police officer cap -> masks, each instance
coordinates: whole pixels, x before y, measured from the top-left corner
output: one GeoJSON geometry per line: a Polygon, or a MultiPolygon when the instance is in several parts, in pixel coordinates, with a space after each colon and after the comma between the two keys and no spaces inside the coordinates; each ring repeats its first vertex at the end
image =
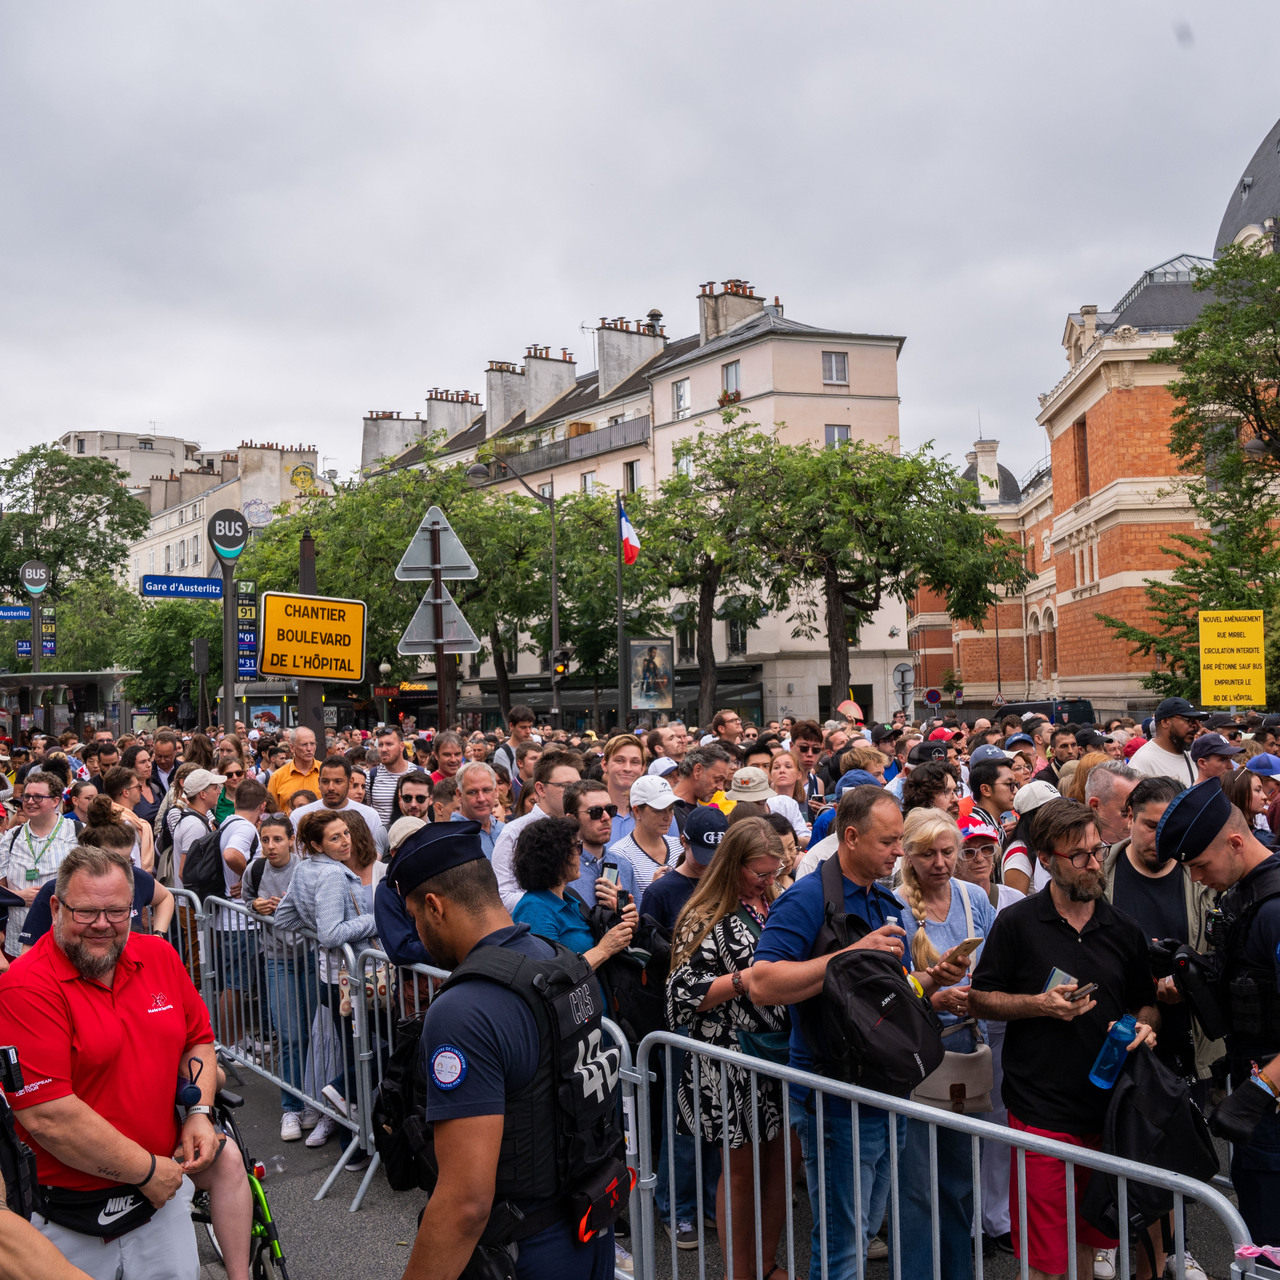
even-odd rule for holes
{"type": "Polygon", "coordinates": [[[1222,789],[1220,779],[1213,777],[1182,792],[1170,802],[1158,824],[1155,835],[1157,856],[1163,861],[1173,860],[1187,862],[1199,856],[1219,834],[1231,815],[1232,805],[1222,789]]]}
{"type": "Polygon", "coordinates": [[[388,871],[386,879],[403,899],[423,882],[464,863],[485,858],[480,839],[481,826],[475,821],[430,823],[406,838],[388,871]]]}

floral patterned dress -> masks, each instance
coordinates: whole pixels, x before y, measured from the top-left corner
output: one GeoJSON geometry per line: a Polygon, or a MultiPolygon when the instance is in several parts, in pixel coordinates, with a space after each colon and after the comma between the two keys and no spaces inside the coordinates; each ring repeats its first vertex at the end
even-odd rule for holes
{"type": "MultiPolygon", "coordinates": [[[[690,1038],[742,1053],[738,1031],[785,1033],[789,1025],[786,1006],[758,1006],[742,995],[704,1011],[698,1009],[715,978],[749,968],[760,932],[744,909],[719,921],[692,955],[671,974],[668,987],[668,1020],[673,1029],[686,1028],[690,1038]]],[[[782,1082],[757,1074],[754,1088],[749,1068],[725,1068],[727,1115],[722,1123],[720,1062],[686,1053],[677,1098],[683,1131],[693,1133],[699,1120],[704,1140],[718,1143],[727,1129],[730,1147],[740,1147],[755,1139],[754,1124],[758,1119],[761,1142],[777,1136],[782,1124],[782,1082]],[[695,1060],[699,1065],[698,1107],[695,1111],[693,1072],[695,1060]]]]}

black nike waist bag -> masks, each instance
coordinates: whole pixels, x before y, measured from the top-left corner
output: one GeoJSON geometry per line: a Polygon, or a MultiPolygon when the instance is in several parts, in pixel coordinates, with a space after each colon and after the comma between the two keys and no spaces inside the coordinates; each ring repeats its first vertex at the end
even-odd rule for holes
{"type": "Polygon", "coordinates": [[[112,1239],[122,1236],[146,1224],[158,1211],[137,1186],[125,1184],[97,1190],[79,1191],[53,1186],[41,1186],[42,1213],[44,1217],[58,1225],[84,1235],[112,1239]]]}

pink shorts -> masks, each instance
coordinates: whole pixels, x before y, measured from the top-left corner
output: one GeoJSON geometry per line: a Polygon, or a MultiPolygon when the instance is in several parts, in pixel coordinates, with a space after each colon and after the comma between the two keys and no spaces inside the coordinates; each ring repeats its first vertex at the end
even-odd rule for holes
{"type": "MultiPolygon", "coordinates": [[[[1067,1217],[1065,1165],[1061,1160],[1027,1150],[1025,1154],[1027,1233],[1027,1261],[1031,1267],[1051,1275],[1063,1275],[1068,1269],[1067,1217]]],[[[1107,1237],[1083,1219],[1080,1208],[1092,1171],[1077,1165],[1074,1169],[1075,1225],[1077,1241],[1092,1249],[1116,1248],[1119,1241],[1107,1237]]],[[[1101,1137],[1095,1136],[1084,1137],[1041,1129],[1023,1123],[1010,1112],[1007,1120],[1012,1130],[1034,1134],[1093,1151],[1101,1149],[1101,1137]]],[[[1012,1243],[1015,1255],[1022,1258],[1018,1202],[1019,1192],[1017,1149],[1010,1148],[1011,1163],[1009,1201],[1012,1243]]]]}

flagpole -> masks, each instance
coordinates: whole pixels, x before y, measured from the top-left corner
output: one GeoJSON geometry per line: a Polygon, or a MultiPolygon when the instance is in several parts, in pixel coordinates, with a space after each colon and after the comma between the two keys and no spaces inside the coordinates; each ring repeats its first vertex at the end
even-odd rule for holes
{"type": "Polygon", "coordinates": [[[621,490],[615,490],[615,526],[617,542],[617,638],[618,660],[618,732],[626,732],[628,719],[629,666],[627,649],[623,591],[623,546],[621,490]]]}

